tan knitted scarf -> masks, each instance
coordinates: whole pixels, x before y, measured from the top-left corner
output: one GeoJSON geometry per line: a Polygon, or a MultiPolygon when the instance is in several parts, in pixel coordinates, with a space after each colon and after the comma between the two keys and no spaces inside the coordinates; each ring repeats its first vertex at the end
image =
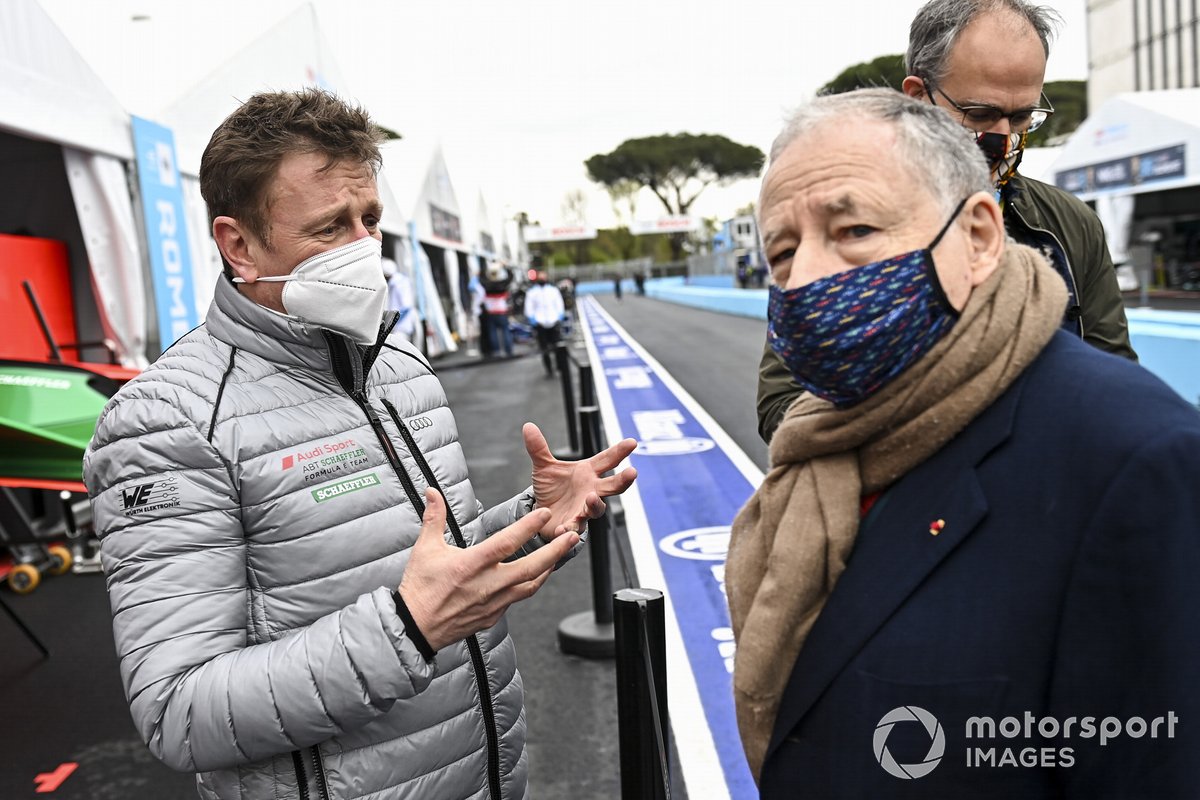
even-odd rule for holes
{"type": "Polygon", "coordinates": [[[996,399],[1038,355],[1060,325],[1067,298],[1064,282],[1037,252],[1010,242],[998,269],[972,293],[958,321],[933,349],[868,401],[842,411],[807,393],[791,405],[770,444],[771,471],[734,521],[726,569],[726,591],[737,646],[733,682],[738,724],[750,767],[757,781],[783,692],[803,643],[847,563],[859,528],[861,496],[883,490],[941,448],[996,399]]]}

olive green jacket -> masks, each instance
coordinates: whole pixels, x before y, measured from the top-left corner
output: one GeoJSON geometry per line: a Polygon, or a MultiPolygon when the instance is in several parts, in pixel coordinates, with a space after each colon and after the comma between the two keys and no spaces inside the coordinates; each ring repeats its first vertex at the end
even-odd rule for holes
{"type": "MultiPolygon", "coordinates": [[[[1125,311],[1101,223],[1089,207],[1069,193],[1055,187],[1017,174],[1013,177],[1006,188],[1004,200],[1004,219],[1009,235],[1017,241],[1040,248],[1064,278],[1071,297],[1063,324],[1095,347],[1133,360],[1138,359],[1130,344],[1125,311]]],[[[787,368],[767,343],[760,362],[757,403],[760,436],[768,442],[789,406],[803,390],[792,378],[787,368]]]]}

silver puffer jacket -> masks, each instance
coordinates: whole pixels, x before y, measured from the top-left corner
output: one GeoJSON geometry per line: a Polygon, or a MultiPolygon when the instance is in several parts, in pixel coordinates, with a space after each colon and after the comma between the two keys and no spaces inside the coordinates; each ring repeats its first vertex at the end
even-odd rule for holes
{"type": "Polygon", "coordinates": [[[387,338],[395,315],[385,318],[379,341],[371,349],[267,311],[221,280],[205,324],[188,334],[110,400],[83,463],[101,543],[123,682],[135,724],[153,753],[174,769],[197,772],[203,798],[438,798],[524,798],[527,778],[522,684],[505,622],[424,660],[408,637],[392,600],[419,529],[425,486],[440,488],[449,505],[446,541],[462,546],[477,542],[528,512],[533,500],[528,491],[484,513],[473,491],[444,391],[420,353],[398,337],[387,338]]]}

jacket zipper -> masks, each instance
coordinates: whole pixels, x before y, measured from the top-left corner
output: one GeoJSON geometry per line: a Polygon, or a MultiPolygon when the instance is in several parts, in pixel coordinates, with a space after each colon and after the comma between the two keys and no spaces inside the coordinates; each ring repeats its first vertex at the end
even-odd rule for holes
{"type": "MultiPolygon", "coordinates": [[[[314,774],[317,780],[319,795],[322,800],[329,800],[328,788],[319,750],[317,746],[313,746],[308,750],[314,766],[314,774]]],[[[292,752],[293,762],[297,777],[297,783],[300,800],[308,800],[309,794],[307,778],[301,753],[298,749],[292,752]]]]}
{"type": "MultiPolygon", "coordinates": [[[[498,800],[501,796],[498,732],[496,726],[492,695],[477,634],[465,639],[469,651],[480,697],[488,752],[488,779],[491,798],[498,800]]],[[[429,466],[410,431],[397,413],[390,401],[384,399],[383,403],[428,484],[442,493],[439,482],[429,466]]],[[[456,544],[461,548],[465,548],[467,544],[455,517],[447,502],[447,521],[456,544]]],[[[418,508],[423,512],[423,502],[418,508]]]]}
{"type": "Polygon", "coordinates": [[[1082,301],[1068,252],[1056,235],[1051,231],[1036,227],[1027,222],[1018,208],[1013,204],[1013,212],[1016,217],[1027,230],[1042,234],[1049,237],[1057,247],[1063,258],[1066,274],[1070,282],[1071,294],[1080,311],[1075,321],[1078,326],[1079,338],[1083,339],[1085,335],[1082,308],[1082,301]]]}
{"type": "MultiPolygon", "coordinates": [[[[486,669],[477,635],[472,635],[464,640],[470,655],[480,699],[488,751],[488,773],[489,793],[493,800],[501,800],[498,734],[496,728],[492,694],[488,683],[486,669]]],[[[390,463],[419,517],[423,517],[425,505],[418,494],[415,485],[403,466],[380,420],[371,408],[366,398],[365,389],[347,393],[365,414],[390,463]]],[[[385,399],[384,403],[429,485],[442,493],[440,486],[407,428],[399,418],[390,402],[385,399]]],[[[447,520],[457,547],[466,548],[466,542],[447,502],[447,520]]],[[[345,355],[331,342],[329,351],[334,374],[338,373],[340,363],[345,355]]],[[[369,351],[363,365],[364,375],[370,368],[383,341],[377,341],[376,345],[369,351]]],[[[301,768],[299,754],[295,753],[295,760],[299,774],[301,768]]],[[[389,330],[396,323],[393,317],[389,330]]],[[[322,787],[326,799],[328,790],[322,787]]],[[[306,792],[302,800],[308,800],[306,792]]]]}
{"type": "Polygon", "coordinates": [[[296,772],[298,791],[300,800],[308,800],[309,796],[307,781],[302,758],[300,751],[293,751],[292,754],[294,767],[296,772]]]}
{"type": "Polygon", "coordinates": [[[311,756],[315,770],[315,775],[317,779],[317,786],[320,794],[321,800],[329,800],[329,795],[327,783],[320,752],[319,747],[315,745],[310,748],[311,756]]]}
{"type": "Polygon", "coordinates": [[[424,504],[411,478],[405,470],[395,449],[384,429],[382,422],[368,404],[365,399],[356,397],[355,400],[368,418],[372,429],[383,448],[390,465],[399,478],[409,500],[418,514],[419,519],[424,513],[424,504]]]}
{"type": "MultiPolygon", "coordinates": [[[[329,800],[330,797],[320,752],[318,746],[314,745],[309,749],[309,756],[314,767],[314,776],[317,786],[319,797],[323,800],[329,800]]],[[[309,796],[306,773],[304,767],[303,758],[300,751],[293,751],[293,762],[297,776],[300,800],[308,800],[309,796]]],[[[337,365],[340,359],[341,352],[331,343],[329,349],[331,365],[336,376],[338,370],[337,365]]],[[[378,353],[378,344],[370,351],[374,354],[378,353]]]]}
{"type": "MultiPolygon", "coordinates": [[[[382,402],[392,420],[397,427],[408,448],[413,455],[423,476],[429,485],[441,492],[441,487],[419,448],[415,440],[407,426],[399,416],[391,402],[385,399],[382,402]]],[[[455,518],[447,503],[447,521],[457,545],[462,549],[468,546],[455,518]]]]}

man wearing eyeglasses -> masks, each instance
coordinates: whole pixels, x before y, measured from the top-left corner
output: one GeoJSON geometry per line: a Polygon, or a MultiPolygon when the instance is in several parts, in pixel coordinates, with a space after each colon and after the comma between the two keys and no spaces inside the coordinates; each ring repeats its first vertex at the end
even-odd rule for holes
{"type": "MultiPolygon", "coordinates": [[[[912,97],[935,104],[957,119],[988,157],[1008,236],[1016,241],[1040,249],[1066,282],[1069,298],[1062,326],[1102,350],[1137,360],[1129,340],[1124,308],[1100,221],[1087,206],[1067,192],[1017,173],[1028,134],[1043,124],[1054,111],[1042,89],[1050,42],[1058,16],[1053,10],[1022,0],[930,0],[919,10],[911,25],[903,91],[912,97]]],[[[767,345],[760,366],[758,409],[760,435],[768,442],[786,411],[801,391],[777,355],[767,345]]]]}

